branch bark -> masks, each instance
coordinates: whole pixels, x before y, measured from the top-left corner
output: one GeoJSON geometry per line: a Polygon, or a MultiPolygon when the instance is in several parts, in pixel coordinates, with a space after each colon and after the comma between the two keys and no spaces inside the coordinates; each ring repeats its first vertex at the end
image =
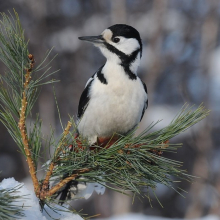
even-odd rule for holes
{"type": "Polygon", "coordinates": [[[85,173],[91,170],[88,168],[84,168],[86,169],[79,170],[77,173],[73,174],[70,176],[62,180],[57,184],[49,190],[47,191],[42,190],[39,197],[41,200],[47,199],[46,198],[51,196],[64,186],[66,184],[72,180],[76,179],[80,174],[85,173]]]}
{"type": "MultiPolygon", "coordinates": [[[[53,170],[55,166],[55,162],[53,161],[51,161],[48,171],[47,170],[46,176],[43,182],[42,189],[44,191],[48,191],[49,189],[49,180],[52,174],[53,170]]],[[[56,150],[54,158],[55,157],[56,159],[56,157],[61,150],[61,147],[63,143],[63,141],[68,134],[71,126],[72,126],[72,124],[69,120],[68,123],[63,133],[63,137],[56,150]]]]}
{"type": "Polygon", "coordinates": [[[40,187],[39,182],[36,175],[36,168],[33,161],[29,145],[28,140],[26,129],[25,120],[26,111],[27,107],[27,102],[26,91],[28,87],[31,77],[31,73],[34,63],[34,56],[30,54],[29,53],[28,57],[30,61],[29,67],[30,68],[26,69],[25,80],[23,87],[24,89],[22,94],[21,107],[20,114],[20,118],[18,124],[19,129],[20,129],[22,140],[24,146],[24,150],[26,155],[26,160],[28,164],[29,168],[29,171],[33,182],[34,188],[36,195],[39,195],[40,187]]]}

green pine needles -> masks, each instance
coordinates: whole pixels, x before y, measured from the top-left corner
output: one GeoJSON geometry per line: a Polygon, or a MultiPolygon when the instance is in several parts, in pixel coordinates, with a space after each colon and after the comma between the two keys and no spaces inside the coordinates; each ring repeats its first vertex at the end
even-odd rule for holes
{"type": "Polygon", "coordinates": [[[90,146],[87,140],[75,136],[76,130],[76,125],[72,117],[60,137],[55,137],[52,131],[46,143],[46,147],[54,146],[54,152],[46,166],[45,178],[41,180],[37,178],[39,157],[42,157],[41,152],[43,138],[41,131],[42,122],[38,115],[35,122],[28,131],[26,127],[26,119],[30,114],[33,107],[38,97],[39,91],[42,85],[56,81],[47,79],[57,71],[51,73],[49,65],[54,58],[48,61],[51,50],[47,52],[42,62],[36,67],[34,57],[28,50],[28,43],[25,39],[23,30],[17,14],[14,10],[14,15],[10,14],[1,13],[2,18],[0,22],[0,60],[4,63],[7,68],[4,75],[1,69],[0,96],[0,120],[5,126],[27,160],[30,174],[32,178],[35,192],[42,206],[46,203],[49,205],[53,203],[56,196],[63,187],[72,180],[87,182],[97,182],[111,189],[126,194],[132,193],[137,196],[150,198],[149,193],[150,190],[154,191],[158,183],[164,184],[169,187],[173,188],[173,177],[180,179],[190,180],[191,178],[185,171],[181,169],[181,163],[162,156],[162,151],[175,152],[181,144],[169,144],[168,140],[179,134],[206,117],[210,113],[202,105],[197,108],[184,106],[179,113],[168,126],[160,130],[151,132],[156,123],[153,123],[138,136],[134,136],[135,130],[125,136],[121,136],[115,141],[105,146],[90,146]],[[55,181],[52,186],[51,180],[55,181]]]}
{"type": "MultiPolygon", "coordinates": [[[[167,141],[190,127],[207,116],[208,112],[202,105],[198,108],[194,110],[186,105],[182,108],[180,113],[175,118],[168,126],[160,130],[154,132],[150,132],[151,130],[157,123],[152,124],[143,132],[139,136],[134,136],[134,131],[126,136],[122,136],[110,147],[105,148],[97,146],[93,147],[94,150],[90,150],[91,147],[85,140],[81,149],[71,152],[64,147],[62,152],[58,154],[59,159],[53,173],[53,177],[58,180],[62,177],[63,173],[75,174],[77,171],[82,170],[79,176],[84,177],[81,181],[92,182],[97,182],[106,186],[107,187],[125,194],[131,192],[138,196],[144,197],[145,196],[149,198],[149,191],[156,189],[157,183],[161,183],[169,187],[173,188],[174,176],[180,179],[190,180],[192,178],[185,172],[187,171],[181,169],[182,163],[177,161],[171,160],[162,156],[162,152],[166,151],[171,152],[176,152],[176,148],[180,148],[181,144],[169,144],[167,141]],[[85,168],[88,169],[84,172],[83,172],[85,168]]],[[[74,137],[75,130],[73,129],[66,138],[65,142],[67,147],[71,144],[77,146],[76,140],[74,137]]]]}
{"type": "Polygon", "coordinates": [[[19,196],[17,194],[18,190],[21,188],[21,184],[19,187],[19,185],[13,188],[3,189],[0,188],[0,219],[3,220],[19,219],[24,216],[23,211],[23,207],[16,205],[16,202],[18,202],[18,200],[25,199],[25,197],[19,196]]]}

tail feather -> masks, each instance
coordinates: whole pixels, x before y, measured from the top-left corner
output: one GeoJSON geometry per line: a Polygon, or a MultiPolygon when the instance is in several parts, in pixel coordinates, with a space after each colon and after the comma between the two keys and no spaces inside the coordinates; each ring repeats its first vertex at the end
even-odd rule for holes
{"type": "Polygon", "coordinates": [[[65,189],[63,189],[58,193],[57,197],[59,197],[59,204],[61,204],[62,205],[66,200],[71,199],[71,193],[73,193],[73,191],[75,191],[76,194],[78,190],[77,188],[78,182],[78,181],[73,180],[69,182],[68,182],[64,188],[65,189]],[[73,189],[74,189],[74,190],[70,190],[73,189]]]}

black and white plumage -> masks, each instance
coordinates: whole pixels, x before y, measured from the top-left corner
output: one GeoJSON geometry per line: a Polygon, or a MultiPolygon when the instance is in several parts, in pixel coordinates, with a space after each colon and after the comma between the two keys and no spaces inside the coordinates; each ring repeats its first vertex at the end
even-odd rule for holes
{"type": "Polygon", "coordinates": [[[106,138],[111,136],[116,133],[125,135],[127,133],[137,125],[141,120],[148,105],[147,89],[146,86],[137,75],[138,68],[142,54],[142,42],[138,31],[132,27],[124,24],[116,24],[104,30],[101,35],[96,36],[80,37],[78,39],[91,42],[96,46],[99,47],[102,53],[107,59],[105,64],[89,79],[81,96],[78,108],[78,133],[82,136],[88,139],[91,144],[95,143],[98,137],[106,138]]]}
{"type": "MultiPolygon", "coordinates": [[[[81,96],[78,108],[78,119],[77,126],[79,135],[89,139],[90,144],[96,143],[98,138],[107,139],[112,137],[115,133],[124,135],[134,128],[141,120],[148,105],[147,90],[146,86],[137,75],[138,68],[142,54],[142,44],[140,36],[137,30],[130,26],[122,24],[116,24],[103,31],[102,34],[97,36],[81,37],[78,39],[92,42],[95,46],[99,47],[102,53],[107,59],[105,64],[89,79],[81,96]]],[[[74,193],[74,197],[80,197],[89,198],[94,190],[98,193],[103,194],[106,188],[101,185],[96,183],[89,183],[83,184],[71,180],[59,194],[61,202],[74,193]]]]}

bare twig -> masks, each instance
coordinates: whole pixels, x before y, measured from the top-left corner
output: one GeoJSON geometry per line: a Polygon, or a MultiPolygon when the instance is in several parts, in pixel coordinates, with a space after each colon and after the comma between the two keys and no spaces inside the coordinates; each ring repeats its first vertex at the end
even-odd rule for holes
{"type": "MultiPolygon", "coordinates": [[[[44,191],[48,191],[49,189],[49,180],[53,172],[54,166],[55,168],[56,161],[54,161],[52,160],[50,164],[49,168],[46,174],[46,176],[43,182],[42,186],[42,190],[44,191]]],[[[58,146],[54,155],[56,155],[53,157],[57,158],[56,157],[59,153],[61,151],[61,147],[63,143],[63,141],[68,134],[69,132],[69,130],[72,124],[69,120],[68,123],[63,133],[63,137],[59,144],[59,146],[58,146]]]]}
{"type": "Polygon", "coordinates": [[[40,199],[43,200],[47,198],[48,197],[52,196],[54,194],[66,184],[72,180],[76,179],[80,174],[85,173],[91,170],[88,168],[84,168],[86,169],[79,170],[77,173],[73,174],[70,176],[62,180],[57,184],[49,190],[47,191],[41,191],[40,195],[40,199]]]}
{"type": "Polygon", "coordinates": [[[40,188],[39,186],[39,182],[36,175],[36,168],[34,164],[29,146],[27,134],[26,130],[25,119],[26,111],[27,107],[27,103],[26,90],[28,87],[31,77],[31,73],[33,66],[34,62],[34,58],[33,55],[29,54],[28,57],[30,61],[29,67],[27,70],[26,68],[25,81],[23,88],[24,88],[22,95],[21,105],[20,116],[18,124],[18,126],[20,130],[22,138],[23,146],[24,144],[24,149],[26,156],[27,159],[26,160],[28,164],[29,168],[29,171],[33,182],[34,188],[34,190],[37,196],[39,193],[40,188]]]}

